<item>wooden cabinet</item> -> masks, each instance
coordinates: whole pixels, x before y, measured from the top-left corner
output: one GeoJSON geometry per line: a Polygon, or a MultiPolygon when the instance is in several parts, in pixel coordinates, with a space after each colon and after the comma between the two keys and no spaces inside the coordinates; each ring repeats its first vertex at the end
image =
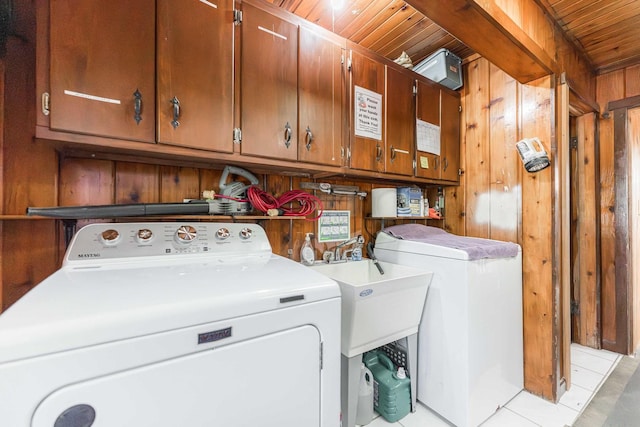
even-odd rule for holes
{"type": "Polygon", "coordinates": [[[244,154],[291,160],[296,160],[298,155],[297,84],[298,27],[294,24],[245,2],[242,9],[241,40],[241,126],[242,134],[241,153],[244,154]]]}
{"type": "Polygon", "coordinates": [[[170,0],[157,0],[157,141],[163,143],[216,151],[233,152],[233,36],[234,32],[233,9],[233,0],[219,0],[208,2],[193,0],[177,2],[170,0]]]}
{"type": "Polygon", "coordinates": [[[414,171],[413,165],[415,156],[415,110],[414,89],[415,79],[408,73],[386,66],[386,127],[385,172],[395,174],[412,176],[414,171]]]}
{"type": "Polygon", "coordinates": [[[434,83],[418,80],[417,85],[416,112],[418,133],[423,132],[422,142],[435,138],[435,144],[430,144],[437,149],[428,151],[420,149],[422,144],[419,140],[416,157],[416,177],[459,182],[460,142],[460,99],[458,94],[447,90],[434,83]]]}
{"type": "Polygon", "coordinates": [[[441,179],[443,180],[459,182],[460,156],[460,118],[461,110],[460,95],[441,89],[440,94],[441,116],[441,179]]]}
{"type": "Polygon", "coordinates": [[[344,44],[301,25],[299,35],[298,78],[298,114],[299,118],[298,137],[298,160],[313,163],[340,166],[343,160],[343,154],[344,104],[346,92],[346,85],[344,60],[345,52],[344,44]]]}
{"type": "Polygon", "coordinates": [[[380,172],[384,172],[384,116],[385,67],[383,63],[358,51],[350,50],[350,106],[349,110],[350,122],[350,145],[349,166],[354,169],[360,169],[380,172]]]}
{"type": "Polygon", "coordinates": [[[148,142],[155,142],[155,0],[149,0],[98,0],[87,2],[64,0],[50,1],[49,59],[50,64],[49,75],[50,117],[49,127],[56,130],[148,142]]]}
{"type": "MultiPolygon", "coordinates": [[[[417,83],[416,106],[416,113],[418,132],[422,131],[422,127],[426,127],[428,131],[432,131],[432,126],[440,128],[440,90],[437,85],[418,80],[417,83]]],[[[424,178],[439,179],[441,174],[440,163],[440,154],[429,152],[422,150],[418,146],[416,156],[416,176],[424,178]]]]}

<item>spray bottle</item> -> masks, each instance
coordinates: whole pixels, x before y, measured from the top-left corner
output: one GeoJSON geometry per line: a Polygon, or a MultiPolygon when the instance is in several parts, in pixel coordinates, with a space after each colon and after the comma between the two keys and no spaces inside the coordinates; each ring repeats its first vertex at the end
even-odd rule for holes
{"type": "Polygon", "coordinates": [[[302,264],[307,265],[313,265],[315,261],[315,251],[311,243],[311,238],[310,236],[314,233],[306,233],[305,241],[301,248],[300,253],[300,259],[302,264]]]}

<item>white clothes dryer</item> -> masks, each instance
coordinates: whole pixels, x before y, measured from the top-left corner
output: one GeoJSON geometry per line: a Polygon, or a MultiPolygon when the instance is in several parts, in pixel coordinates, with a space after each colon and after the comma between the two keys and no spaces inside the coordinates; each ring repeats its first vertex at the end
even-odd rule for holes
{"type": "Polygon", "coordinates": [[[417,399],[458,427],[478,426],[523,389],[522,259],[520,246],[514,243],[457,236],[440,229],[417,224],[404,224],[386,228],[377,234],[374,251],[379,260],[422,268],[434,273],[427,296],[418,334],[418,358],[417,399]]]}
{"type": "Polygon", "coordinates": [[[259,225],[230,223],[176,223],[159,222],[92,224],[78,230],[67,251],[62,267],[0,315],[0,419],[3,425],[14,427],[154,427],[199,426],[338,427],[340,423],[340,288],[325,276],[288,259],[273,254],[264,230],[259,225]]]}

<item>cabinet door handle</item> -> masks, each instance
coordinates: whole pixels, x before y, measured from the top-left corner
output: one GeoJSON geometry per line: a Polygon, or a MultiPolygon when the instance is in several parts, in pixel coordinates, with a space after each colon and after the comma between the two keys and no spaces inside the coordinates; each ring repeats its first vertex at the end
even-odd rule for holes
{"type": "Polygon", "coordinates": [[[142,119],[141,115],[142,107],[142,95],[138,89],[136,89],[136,90],[133,95],[134,95],[134,120],[135,120],[138,125],[142,119]]]}
{"type": "Polygon", "coordinates": [[[306,133],[305,137],[306,139],[306,147],[308,151],[310,151],[312,142],[313,142],[313,135],[311,131],[309,126],[308,125],[305,131],[306,133]]]}
{"type": "Polygon", "coordinates": [[[393,162],[395,160],[396,156],[396,152],[395,148],[391,145],[390,150],[390,160],[393,162]]]}
{"type": "Polygon", "coordinates": [[[379,143],[378,145],[377,143],[376,148],[376,162],[380,162],[382,158],[382,154],[383,154],[382,148],[379,143]]]}
{"type": "Polygon", "coordinates": [[[171,124],[175,130],[180,124],[179,120],[180,116],[180,103],[177,97],[174,96],[170,101],[170,102],[173,106],[173,121],[172,119],[171,124]]]}
{"type": "Polygon", "coordinates": [[[445,157],[443,160],[443,171],[446,171],[448,167],[448,159],[445,157]]]}
{"type": "Polygon", "coordinates": [[[440,167],[440,159],[441,158],[437,157],[435,159],[435,169],[439,169],[440,167]]]}
{"type": "Polygon", "coordinates": [[[292,134],[292,130],[290,125],[289,122],[287,122],[284,129],[284,139],[286,148],[290,148],[289,147],[291,143],[292,134]]]}

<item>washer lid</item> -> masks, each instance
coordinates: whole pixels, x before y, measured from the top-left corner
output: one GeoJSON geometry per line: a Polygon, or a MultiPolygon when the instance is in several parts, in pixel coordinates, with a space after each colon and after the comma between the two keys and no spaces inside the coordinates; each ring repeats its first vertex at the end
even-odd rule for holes
{"type": "Polygon", "coordinates": [[[274,310],[340,297],[340,290],[335,282],[312,269],[278,255],[272,255],[260,262],[226,263],[222,259],[181,263],[109,265],[85,269],[61,269],[37,286],[0,316],[0,363],[15,360],[185,327],[203,323],[274,310]]]}

